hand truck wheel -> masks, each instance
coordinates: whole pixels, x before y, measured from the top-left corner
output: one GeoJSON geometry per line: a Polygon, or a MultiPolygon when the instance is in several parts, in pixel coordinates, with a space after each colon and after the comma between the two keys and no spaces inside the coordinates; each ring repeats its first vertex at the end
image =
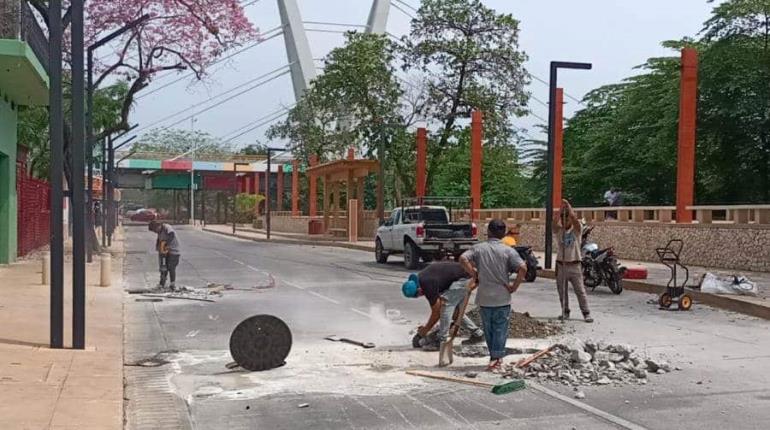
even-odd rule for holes
{"type": "Polygon", "coordinates": [[[672,295],[667,292],[664,292],[659,298],[659,302],[660,308],[664,309],[668,309],[672,305],[673,301],[672,295]]]}
{"type": "Polygon", "coordinates": [[[679,298],[678,305],[679,310],[686,311],[690,310],[693,302],[692,298],[689,295],[685,294],[679,298]]]}

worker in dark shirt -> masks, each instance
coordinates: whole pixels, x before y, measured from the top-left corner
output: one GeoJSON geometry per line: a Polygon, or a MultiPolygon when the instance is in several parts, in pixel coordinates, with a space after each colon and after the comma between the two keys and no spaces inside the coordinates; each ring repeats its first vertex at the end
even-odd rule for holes
{"type": "MultiPolygon", "coordinates": [[[[467,294],[475,288],[475,284],[461,265],[455,262],[444,261],[433,263],[417,274],[411,274],[408,280],[402,285],[402,292],[406,297],[413,298],[424,296],[428,302],[431,310],[430,316],[426,324],[419,327],[417,333],[413,339],[413,347],[422,347],[426,349],[435,349],[439,347],[441,342],[445,341],[455,314],[459,310],[457,306],[462,304],[467,294]],[[431,334],[431,330],[439,321],[439,329],[431,334]]],[[[463,315],[462,324],[473,335],[462,344],[481,343],[484,339],[484,333],[467,316],[463,315]]]]}

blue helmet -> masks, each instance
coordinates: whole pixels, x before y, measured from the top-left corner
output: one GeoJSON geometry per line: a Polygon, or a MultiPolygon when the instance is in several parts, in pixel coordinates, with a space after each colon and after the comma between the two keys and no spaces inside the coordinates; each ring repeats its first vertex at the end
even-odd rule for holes
{"type": "Polygon", "coordinates": [[[402,292],[405,297],[410,298],[416,298],[418,294],[419,287],[415,281],[411,279],[403,283],[402,288],[402,292]]]}

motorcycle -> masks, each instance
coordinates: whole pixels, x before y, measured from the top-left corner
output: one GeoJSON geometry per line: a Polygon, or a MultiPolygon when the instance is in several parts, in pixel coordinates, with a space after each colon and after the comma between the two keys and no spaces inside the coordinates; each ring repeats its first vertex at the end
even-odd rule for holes
{"type": "Polygon", "coordinates": [[[589,240],[589,236],[595,226],[584,227],[581,237],[581,247],[582,255],[581,264],[585,286],[589,287],[593,290],[600,285],[606,285],[615,294],[619,294],[623,291],[622,280],[625,271],[625,267],[621,266],[612,247],[601,249],[596,243],[589,240]]]}
{"type": "Polygon", "coordinates": [[[537,271],[540,267],[539,266],[539,262],[537,258],[532,251],[532,247],[528,246],[514,246],[515,250],[517,251],[519,255],[525,262],[527,266],[527,272],[525,278],[525,282],[534,282],[537,277],[537,271]]]}

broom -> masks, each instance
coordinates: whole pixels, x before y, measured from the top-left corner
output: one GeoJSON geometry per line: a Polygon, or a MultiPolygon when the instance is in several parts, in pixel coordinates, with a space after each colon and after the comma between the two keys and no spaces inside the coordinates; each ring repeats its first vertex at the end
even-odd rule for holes
{"type": "Polygon", "coordinates": [[[405,372],[410,375],[447,381],[483,387],[490,388],[492,393],[498,395],[506,394],[512,392],[521,390],[527,387],[523,380],[513,380],[509,382],[498,384],[476,381],[471,379],[455,377],[417,370],[409,370],[405,372]]]}

